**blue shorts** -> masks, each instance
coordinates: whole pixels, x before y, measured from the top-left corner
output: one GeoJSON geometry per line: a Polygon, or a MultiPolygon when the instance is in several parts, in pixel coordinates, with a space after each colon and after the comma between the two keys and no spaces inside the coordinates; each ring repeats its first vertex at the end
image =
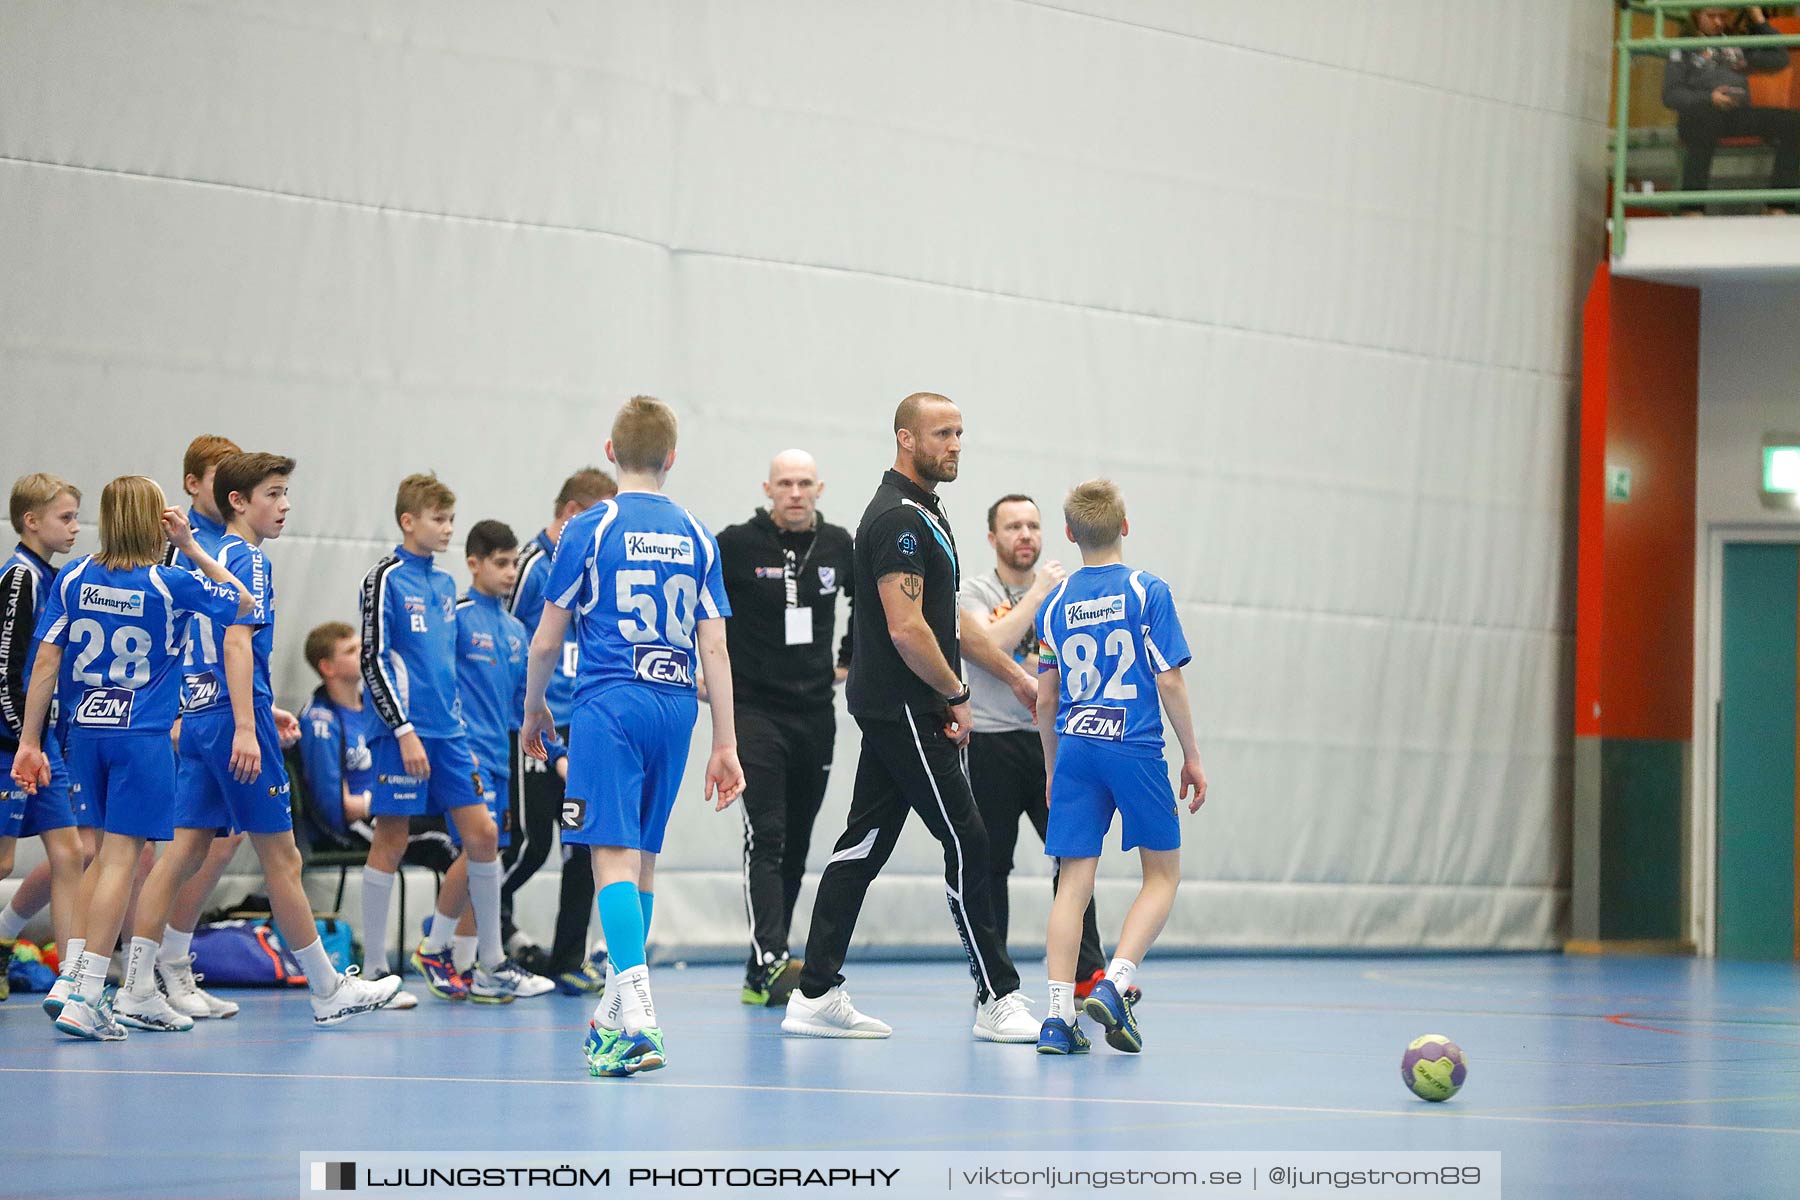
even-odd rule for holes
{"type": "Polygon", "coordinates": [[[240,783],[230,771],[231,748],[235,732],[235,719],[227,708],[184,717],[180,737],[175,812],[175,827],[259,834],[281,833],[292,829],[290,785],[272,711],[265,709],[255,712],[257,740],[261,755],[260,775],[250,783],[240,783]]]}
{"type": "Polygon", "coordinates": [[[478,768],[466,735],[460,733],[448,738],[421,738],[430,766],[429,778],[422,780],[407,773],[396,737],[385,735],[369,742],[375,779],[371,792],[372,815],[445,815],[455,808],[484,803],[483,786],[478,768]]]}
{"type": "Polygon", "coordinates": [[[167,730],[147,730],[122,733],[95,734],[77,731],[71,735],[67,748],[72,800],[86,805],[96,827],[110,833],[156,841],[171,840],[174,828],[175,764],[167,730]]]}
{"type": "MultiPolygon", "coordinates": [[[[509,797],[509,777],[482,765],[479,769],[486,805],[495,822],[498,833],[498,848],[505,849],[511,845],[510,830],[511,815],[509,797]]],[[[452,844],[460,849],[462,842],[455,824],[452,820],[446,824],[452,844]]]]}
{"type": "Polygon", "coordinates": [[[96,812],[85,800],[78,783],[68,769],[70,732],[70,724],[58,718],[47,732],[45,749],[53,764],[53,782],[55,769],[54,764],[61,760],[68,789],[70,807],[74,817],[74,823],[77,828],[94,828],[99,824],[96,812]]]}
{"type": "Polygon", "coordinates": [[[564,843],[630,848],[660,854],[668,820],[682,781],[697,713],[696,697],[630,684],[610,689],[576,707],[570,733],[569,767],[559,825],[564,843]]]}
{"type": "Polygon", "coordinates": [[[38,789],[36,795],[29,795],[10,780],[13,753],[0,751],[0,838],[23,838],[36,836],[47,831],[74,826],[76,822],[71,802],[68,769],[56,740],[52,738],[44,747],[51,768],[51,783],[38,789]]]}
{"type": "Polygon", "coordinates": [[[1083,858],[1100,856],[1115,810],[1121,818],[1121,845],[1123,849],[1175,850],[1181,845],[1175,797],[1163,756],[1156,751],[1125,749],[1114,743],[1064,735],[1058,742],[1044,852],[1052,857],[1083,858]]]}

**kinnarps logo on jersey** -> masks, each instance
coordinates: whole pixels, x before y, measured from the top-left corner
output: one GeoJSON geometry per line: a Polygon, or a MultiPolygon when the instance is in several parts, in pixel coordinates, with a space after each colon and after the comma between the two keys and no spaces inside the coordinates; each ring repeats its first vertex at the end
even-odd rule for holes
{"type": "Polygon", "coordinates": [[[134,694],[131,689],[119,687],[90,689],[78,705],[74,717],[75,724],[88,729],[130,729],[134,694]]]}
{"type": "Polygon", "coordinates": [[[1065,623],[1070,628],[1121,620],[1125,617],[1125,598],[1123,593],[1091,599],[1072,602],[1065,605],[1065,623]]]}
{"type": "Polygon", "coordinates": [[[1103,740],[1122,741],[1126,720],[1126,710],[1121,707],[1093,705],[1074,706],[1066,717],[1063,733],[1069,736],[1077,736],[1103,740]]]}
{"type": "Polygon", "coordinates": [[[685,651],[659,646],[638,645],[634,649],[634,664],[637,677],[648,682],[679,686],[692,686],[693,682],[690,657],[685,651]]]}
{"type": "Polygon", "coordinates": [[[144,611],[145,598],[143,591],[122,589],[96,584],[86,584],[81,587],[78,602],[80,608],[128,616],[141,616],[144,611]]]}
{"type": "Polygon", "coordinates": [[[693,539],[685,535],[646,533],[629,533],[625,538],[626,558],[633,560],[645,560],[684,565],[691,565],[695,560],[693,539]]]}

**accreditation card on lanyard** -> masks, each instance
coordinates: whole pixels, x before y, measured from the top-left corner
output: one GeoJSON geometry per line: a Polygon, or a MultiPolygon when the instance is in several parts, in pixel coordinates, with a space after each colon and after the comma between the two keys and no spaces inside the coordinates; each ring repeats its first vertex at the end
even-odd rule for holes
{"type": "Polygon", "coordinates": [[[796,564],[796,556],[792,548],[784,547],[785,625],[785,644],[791,646],[812,644],[814,631],[812,608],[799,606],[798,593],[798,579],[809,563],[818,540],[816,532],[804,558],[796,564]]]}

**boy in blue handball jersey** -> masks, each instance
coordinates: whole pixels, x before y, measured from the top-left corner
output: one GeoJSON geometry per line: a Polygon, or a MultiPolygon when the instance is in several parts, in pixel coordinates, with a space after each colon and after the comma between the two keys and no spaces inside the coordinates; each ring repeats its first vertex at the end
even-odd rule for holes
{"type": "Polygon", "coordinates": [[[697,710],[695,675],[698,666],[708,679],[713,732],[704,793],[721,811],[742,793],[744,778],[737,756],[725,626],[729,611],[715,539],[690,513],[660,493],[675,458],[677,427],[674,413],[660,401],[639,395],[626,403],[615,418],[605,452],[618,467],[618,495],[569,520],[558,543],[541,620],[532,641],[521,745],[533,758],[546,759],[543,736],[554,727],[545,696],[573,612],[580,644],[561,831],[565,842],[589,846],[611,970],[583,1049],[592,1075],[623,1076],[663,1067],[667,1056],[650,993],[644,947],[652,912],[655,863],[683,774],[697,710]]]}
{"type": "Polygon", "coordinates": [[[1188,695],[1181,669],[1191,658],[1168,584],[1122,563],[1122,539],[1129,531],[1122,495],[1110,480],[1093,480],[1071,489],[1064,506],[1067,535],[1081,550],[1083,565],[1046,598],[1036,617],[1040,656],[1037,712],[1050,785],[1045,853],[1062,860],[1046,941],[1051,1009],[1037,1041],[1039,1054],[1080,1054],[1090,1049],[1075,1010],[1074,978],[1085,910],[1093,891],[1097,861],[1115,812],[1120,816],[1122,849],[1139,848],[1144,882],[1125,919],[1112,962],[1081,1008],[1104,1028],[1109,1046],[1135,1054],[1142,1046],[1130,992],[1133,972],[1170,916],[1180,876],[1178,811],[1163,757],[1164,712],[1183,751],[1179,792],[1195,813],[1206,799],[1207,783],[1195,740],[1188,695]]]}
{"type": "Polygon", "coordinates": [[[275,926],[304,969],[316,1026],[328,1026],[385,1006],[397,990],[398,981],[368,981],[338,972],[323,947],[302,882],[302,861],[292,830],[290,787],[275,716],[269,666],[276,616],[276,588],[263,544],[281,535],[290,510],[289,483],[295,460],[270,453],[237,453],[218,462],[214,475],[214,499],[228,524],[217,553],[220,566],[250,593],[252,608],[232,621],[216,622],[203,613],[188,623],[173,841],[143,884],[126,972],[113,1007],[119,1022],[136,1029],[179,1032],[191,1029],[195,1020],[157,986],[157,954],[176,895],[202,867],[218,835],[236,830],[247,834],[262,866],[275,926]]]}
{"type": "Polygon", "coordinates": [[[414,816],[443,815],[455,829],[465,851],[443,881],[446,894],[465,887],[475,912],[478,941],[477,963],[467,983],[451,971],[449,960],[414,958],[434,996],[507,1004],[528,979],[504,957],[500,928],[498,831],[487,804],[478,765],[463,722],[456,672],[456,593],[453,578],[434,563],[434,555],[448,550],[454,530],[455,494],[433,474],[413,474],[400,482],[394,511],[403,542],[367,574],[362,587],[362,668],[370,699],[384,726],[370,746],[376,775],[371,802],[375,835],[363,876],[365,963],[372,974],[388,969],[388,907],[414,816]]]}
{"type": "MultiPolygon", "coordinates": [[[[0,855],[0,880],[11,874],[17,838],[39,836],[44,848],[56,939],[65,958],[78,935],[81,883],[85,860],[70,796],[67,769],[54,736],[45,742],[51,768],[51,784],[29,796],[8,779],[23,722],[26,696],[37,650],[34,635],[57,573],[51,559],[70,550],[79,531],[80,491],[66,481],[49,473],[23,475],[15,484],[10,495],[10,520],[20,542],[0,567],[0,772],[0,855]]],[[[6,967],[24,925],[42,904],[23,912],[16,892],[13,903],[0,910],[0,1001],[7,997],[6,967]]]]}
{"type": "Polygon", "coordinates": [[[127,1035],[104,1000],[105,978],[131,895],[137,864],[146,841],[168,841],[174,833],[175,768],[168,741],[180,702],[181,631],[189,614],[200,613],[223,625],[251,612],[250,594],[196,543],[181,511],[167,507],[159,485],[143,476],[124,476],[110,482],[100,495],[100,551],[71,563],[58,575],[36,629],[37,651],[10,777],[30,796],[52,785],[51,763],[43,748],[52,695],[65,689],[71,700],[67,761],[73,783],[93,808],[102,830],[82,931],[84,947],[72,968],[73,984],[55,1010],[57,1029],[71,1036],[98,1041],[123,1040],[127,1035]],[[199,568],[199,573],[161,565],[165,532],[199,568]]]}
{"type": "MultiPolygon", "coordinates": [[[[456,671],[463,718],[502,852],[510,843],[509,781],[511,739],[522,720],[528,636],[521,622],[506,611],[504,601],[517,579],[518,541],[511,529],[500,521],[484,520],[471,527],[465,546],[472,587],[456,607],[456,671]]],[[[466,990],[471,984],[478,937],[466,887],[452,889],[445,880],[426,937],[412,960],[426,977],[442,979],[446,967],[466,990]]],[[[518,967],[516,997],[536,996],[555,990],[553,981],[518,967]]],[[[551,748],[557,770],[562,772],[564,752],[559,742],[551,748]]]]}

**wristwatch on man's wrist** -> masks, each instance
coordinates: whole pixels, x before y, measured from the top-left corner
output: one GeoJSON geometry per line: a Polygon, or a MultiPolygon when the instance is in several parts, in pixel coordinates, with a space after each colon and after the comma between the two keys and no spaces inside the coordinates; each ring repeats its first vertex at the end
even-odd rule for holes
{"type": "Polygon", "coordinates": [[[947,697],[945,701],[948,707],[954,708],[970,701],[971,695],[971,689],[966,683],[960,692],[954,696],[947,697]]]}

